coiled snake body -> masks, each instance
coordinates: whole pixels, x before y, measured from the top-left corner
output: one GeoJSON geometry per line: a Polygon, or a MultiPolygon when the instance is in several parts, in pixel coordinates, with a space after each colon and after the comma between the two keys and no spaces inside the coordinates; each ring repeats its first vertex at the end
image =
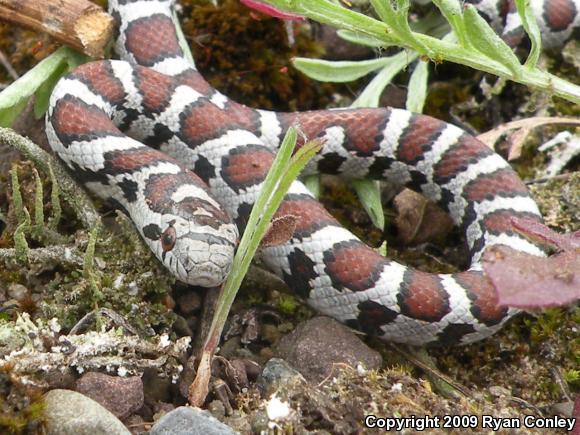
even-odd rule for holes
{"type": "Polygon", "coordinates": [[[309,165],[308,172],[329,172],[347,177],[384,179],[416,189],[446,210],[465,233],[472,264],[467,272],[441,275],[422,272],[384,258],[364,244],[329,215],[299,181],[292,185],[277,215],[297,215],[297,230],[289,242],[262,250],[263,262],[314,308],[349,325],[389,340],[414,344],[471,342],[495,333],[511,315],[510,310],[498,307],[494,290],[478,264],[485,247],[501,243],[534,255],[543,256],[541,249],[514,232],[510,217],[526,217],[541,221],[541,217],[524,184],[501,157],[460,129],[437,119],[393,108],[278,113],[252,109],[234,102],[211,87],[188,62],[179,47],[171,17],[171,0],[109,0],[111,13],[120,22],[116,50],[125,61],[100,61],[82,65],[55,86],[47,118],[47,132],[52,148],[90,190],[126,211],[156,256],[178,279],[195,285],[216,286],[222,282],[229,271],[238,238],[287,127],[297,123],[308,138],[323,137],[325,146],[309,165]]]}

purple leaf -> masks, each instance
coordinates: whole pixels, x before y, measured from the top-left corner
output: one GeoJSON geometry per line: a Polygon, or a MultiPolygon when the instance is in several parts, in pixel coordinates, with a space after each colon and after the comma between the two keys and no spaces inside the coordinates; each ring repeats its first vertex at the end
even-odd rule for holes
{"type": "Polygon", "coordinates": [[[573,233],[561,234],[555,232],[545,225],[533,219],[512,217],[511,222],[516,230],[523,235],[533,240],[535,240],[548,245],[560,251],[573,251],[576,249],[580,248],[580,230],[573,233]]]}
{"type": "Polygon", "coordinates": [[[483,259],[483,268],[490,279],[498,294],[498,301],[499,305],[528,309],[538,309],[569,304],[580,299],[580,249],[563,252],[547,258],[538,257],[503,246],[494,246],[486,250],[483,259]]]}
{"type": "Polygon", "coordinates": [[[300,15],[295,14],[282,11],[270,5],[260,2],[256,0],[240,0],[242,4],[250,8],[258,11],[264,14],[274,17],[286,20],[295,21],[301,21],[305,20],[305,17],[300,15]]]}

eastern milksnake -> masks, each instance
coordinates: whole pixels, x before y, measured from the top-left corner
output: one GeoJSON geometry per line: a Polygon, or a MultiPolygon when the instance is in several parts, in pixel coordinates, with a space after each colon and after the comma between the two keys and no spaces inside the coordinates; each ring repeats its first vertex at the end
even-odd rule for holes
{"type": "Polygon", "coordinates": [[[171,17],[172,0],[109,0],[110,10],[120,26],[115,48],[124,61],[98,61],[80,66],[57,84],[51,97],[46,130],[53,149],[90,191],[124,208],[156,256],[179,280],[202,286],[218,286],[229,272],[237,240],[286,129],[296,123],[308,138],[321,137],[326,141],[322,151],[310,164],[306,172],[327,172],[353,178],[384,179],[411,187],[441,206],[465,233],[472,264],[467,272],[443,275],[421,272],[384,258],[356,238],[323,209],[299,181],[293,184],[277,215],[297,215],[297,228],[290,242],[261,251],[265,264],[314,308],[349,325],[388,340],[416,344],[437,343],[452,344],[473,342],[496,332],[513,312],[497,306],[495,293],[478,262],[486,246],[505,244],[533,255],[544,256],[541,249],[512,230],[511,216],[542,219],[524,184],[501,157],[457,127],[424,115],[393,108],[278,113],[252,109],[234,102],[211,87],[181,53],[171,17]]]}

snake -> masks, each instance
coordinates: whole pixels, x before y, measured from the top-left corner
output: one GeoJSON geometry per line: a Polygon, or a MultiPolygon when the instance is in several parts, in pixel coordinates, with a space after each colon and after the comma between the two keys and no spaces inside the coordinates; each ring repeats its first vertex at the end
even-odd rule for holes
{"type": "Polygon", "coordinates": [[[413,189],[440,206],[463,232],[470,260],[469,270],[448,274],[427,273],[383,257],[337,222],[299,180],[292,183],[275,217],[295,216],[296,228],[288,241],[259,250],[261,261],[311,307],[350,326],[389,341],[420,345],[453,345],[474,342],[495,333],[517,310],[499,305],[495,291],[481,265],[482,252],[492,245],[505,245],[534,256],[546,256],[541,247],[518,233],[511,222],[513,217],[542,222],[542,216],[523,182],[503,158],[460,128],[431,117],[392,107],[281,112],[256,109],[237,103],[213,88],[197,71],[178,43],[171,0],[109,0],[109,10],[118,25],[115,49],[121,60],[100,60],[83,64],[61,79],[52,92],[46,117],[46,132],[52,149],[87,189],[127,213],[151,251],[177,279],[190,285],[218,287],[230,273],[237,243],[286,131],[293,125],[301,130],[300,146],[308,139],[318,138],[324,146],[306,167],[304,174],[329,173],[352,179],[384,180],[413,189]]]}
{"type": "MultiPolygon", "coordinates": [[[[576,0],[530,0],[529,2],[541,34],[543,47],[550,49],[561,47],[566,40],[580,37],[580,2],[576,0]]],[[[478,11],[490,24],[508,45],[512,47],[520,45],[525,38],[526,34],[522,20],[515,6],[515,0],[466,0],[466,2],[474,5],[478,11]]]]}

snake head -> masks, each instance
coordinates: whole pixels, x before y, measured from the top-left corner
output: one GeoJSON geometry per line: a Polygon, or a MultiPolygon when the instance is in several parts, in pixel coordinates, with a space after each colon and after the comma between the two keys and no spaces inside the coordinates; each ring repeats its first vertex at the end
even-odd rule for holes
{"type": "Polygon", "coordinates": [[[133,220],[140,218],[143,225],[138,225],[145,240],[161,262],[179,280],[189,284],[207,287],[214,287],[220,285],[230,272],[238,240],[238,230],[221,207],[209,194],[205,188],[194,179],[192,174],[183,173],[178,176],[170,175],[150,176],[144,194],[148,198],[147,206],[131,213],[133,220]]]}
{"type": "Polygon", "coordinates": [[[206,287],[215,287],[222,283],[230,272],[238,239],[238,231],[234,224],[225,222],[214,228],[204,225],[200,225],[194,220],[189,220],[176,216],[170,216],[168,221],[165,217],[160,224],[148,224],[143,229],[143,236],[153,251],[166,268],[178,279],[188,284],[206,287]]]}

